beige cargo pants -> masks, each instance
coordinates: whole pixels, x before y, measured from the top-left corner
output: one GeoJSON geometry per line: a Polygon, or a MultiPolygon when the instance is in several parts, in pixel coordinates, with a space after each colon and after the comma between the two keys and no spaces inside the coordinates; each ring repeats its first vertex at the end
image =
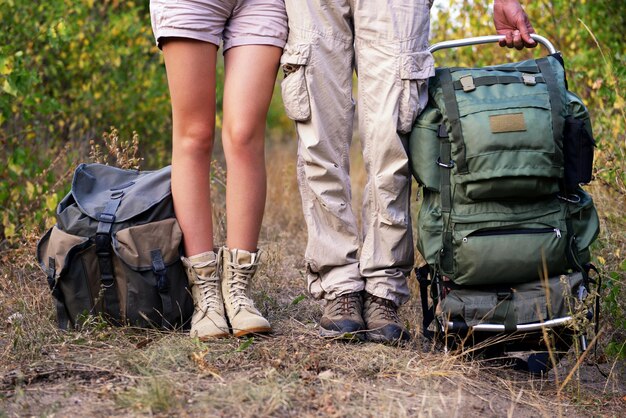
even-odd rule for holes
{"type": "Polygon", "coordinates": [[[282,85],[283,99],[288,116],[295,120],[299,139],[297,172],[308,236],[306,254],[308,289],[313,297],[331,299],[345,293],[365,290],[369,293],[402,304],[408,299],[409,293],[406,279],[413,265],[414,257],[409,207],[411,182],[406,150],[408,134],[414,121],[427,102],[426,79],[434,74],[433,59],[427,48],[431,0],[286,0],[290,33],[281,62],[285,75],[282,85]],[[351,200],[349,151],[352,137],[355,104],[352,94],[353,70],[358,76],[358,126],[367,178],[364,194],[362,218],[363,232],[359,233],[351,200]]]}

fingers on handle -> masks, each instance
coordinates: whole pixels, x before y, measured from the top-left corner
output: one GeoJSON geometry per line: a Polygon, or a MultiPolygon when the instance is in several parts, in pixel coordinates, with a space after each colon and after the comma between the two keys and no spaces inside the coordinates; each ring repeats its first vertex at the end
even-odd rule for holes
{"type": "Polygon", "coordinates": [[[533,47],[537,44],[535,40],[531,38],[531,33],[535,33],[534,29],[530,23],[526,15],[524,15],[523,21],[518,23],[518,29],[525,46],[529,47],[533,47]]]}

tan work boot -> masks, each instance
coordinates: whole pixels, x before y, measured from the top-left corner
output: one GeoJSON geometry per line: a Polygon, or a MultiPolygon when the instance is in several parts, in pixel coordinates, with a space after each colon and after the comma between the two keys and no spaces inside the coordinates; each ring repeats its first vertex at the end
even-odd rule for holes
{"type": "Polygon", "coordinates": [[[367,330],[366,335],[370,341],[393,344],[398,344],[410,340],[410,335],[406,328],[403,326],[397,313],[398,307],[390,300],[384,299],[365,292],[363,310],[363,317],[365,321],[367,330]]]}
{"type": "Polygon", "coordinates": [[[230,322],[234,335],[238,337],[252,333],[260,333],[272,331],[269,323],[255,307],[250,295],[250,282],[257,270],[261,251],[254,253],[238,249],[229,250],[225,246],[222,250],[222,290],[227,316],[230,322]]]}
{"type": "Polygon", "coordinates": [[[327,300],[320,322],[320,336],[324,337],[351,340],[364,340],[364,335],[363,331],[365,327],[364,321],[362,317],[362,308],[363,302],[361,292],[354,292],[341,295],[332,300],[327,300]]]}
{"type": "Polygon", "coordinates": [[[187,274],[194,304],[194,313],[192,317],[190,335],[205,340],[209,338],[226,337],[230,335],[225,315],[220,283],[219,266],[219,255],[211,251],[187,258],[182,258],[187,274]]]}

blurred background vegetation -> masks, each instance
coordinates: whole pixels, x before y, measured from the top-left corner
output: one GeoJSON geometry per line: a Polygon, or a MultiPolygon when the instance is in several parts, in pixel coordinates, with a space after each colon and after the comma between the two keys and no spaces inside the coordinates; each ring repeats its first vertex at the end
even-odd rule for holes
{"type": "MultiPolygon", "coordinates": [[[[15,0],[0,0],[0,142],[3,151],[0,157],[0,250],[19,246],[24,237],[38,234],[54,222],[53,212],[58,202],[68,190],[71,171],[78,162],[84,161],[90,151],[90,141],[113,136],[131,149],[138,136],[141,143],[139,153],[144,159],[143,168],[155,168],[169,162],[171,118],[163,59],[154,43],[150,23],[148,1],[90,0],[50,0],[43,2],[15,0]]],[[[626,195],[626,116],[625,112],[626,56],[623,31],[626,26],[626,7],[622,0],[521,0],[536,30],[551,40],[564,55],[570,89],[582,97],[591,111],[597,144],[595,182],[603,194],[623,202],[626,195]]],[[[436,0],[433,7],[432,41],[493,34],[491,0],[436,0]]],[[[624,229],[598,244],[597,258],[608,278],[605,309],[612,317],[614,327],[621,330],[611,351],[625,355],[623,339],[626,328],[624,277],[624,229]]],[[[438,65],[484,65],[546,54],[541,48],[522,52],[487,46],[437,52],[438,65]]],[[[293,125],[283,114],[278,85],[268,118],[268,147],[294,140],[293,125]]],[[[619,212],[612,221],[620,228],[625,226],[624,215],[619,212]]],[[[218,91],[218,108],[222,91],[218,91]]]]}

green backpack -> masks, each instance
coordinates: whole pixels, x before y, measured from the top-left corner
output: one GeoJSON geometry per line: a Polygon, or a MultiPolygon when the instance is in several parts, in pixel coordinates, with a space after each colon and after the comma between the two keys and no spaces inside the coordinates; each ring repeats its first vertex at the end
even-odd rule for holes
{"type": "Polygon", "coordinates": [[[428,265],[419,270],[424,311],[424,333],[429,335],[428,325],[437,316],[440,331],[467,330],[480,325],[497,325],[492,329],[510,332],[523,329],[525,325],[566,317],[573,302],[588,285],[587,264],[590,260],[589,247],[599,233],[599,221],[591,196],[580,188],[578,184],[590,182],[594,146],[589,115],[582,101],[567,89],[562,60],[558,53],[543,58],[482,68],[439,68],[429,82],[429,104],[414,124],[409,143],[411,169],[422,190],[423,198],[418,220],[419,237],[417,246],[428,265]],[[430,283],[433,306],[427,308],[425,290],[430,283]]]}
{"type": "Polygon", "coordinates": [[[42,237],[37,248],[37,259],[45,273],[56,304],[58,324],[63,329],[83,323],[90,315],[101,314],[114,325],[126,324],[140,327],[175,328],[188,326],[193,310],[187,279],[181,259],[182,233],[174,215],[170,186],[170,166],[157,171],[126,170],[98,164],[80,164],[75,171],[70,192],[59,204],[56,212],[57,224],[42,237]]]}

